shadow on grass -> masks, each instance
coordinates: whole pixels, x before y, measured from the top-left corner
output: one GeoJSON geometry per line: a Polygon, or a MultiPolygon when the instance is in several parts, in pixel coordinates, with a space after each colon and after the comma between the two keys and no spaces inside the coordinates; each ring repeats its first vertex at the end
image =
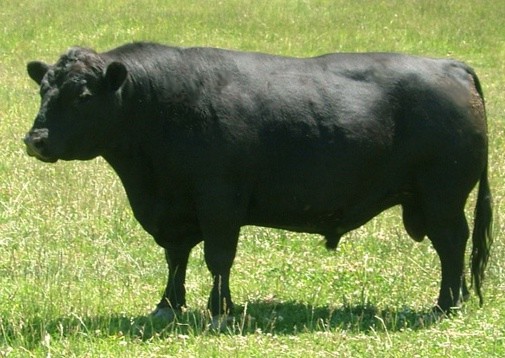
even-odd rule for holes
{"type": "Polygon", "coordinates": [[[299,333],[344,331],[351,333],[388,332],[398,332],[406,330],[416,330],[428,328],[440,321],[443,315],[434,313],[431,309],[421,310],[416,310],[409,308],[398,309],[394,308],[379,309],[374,304],[346,305],[338,307],[326,306],[314,306],[294,301],[283,302],[267,301],[256,301],[240,308],[237,313],[239,322],[245,329],[245,333],[254,332],[259,329],[263,332],[290,335],[299,333]]]}
{"type": "MultiPolygon", "coordinates": [[[[418,330],[430,327],[440,321],[441,316],[433,314],[431,310],[416,310],[408,308],[401,309],[391,308],[379,309],[372,304],[360,305],[347,305],[339,307],[321,306],[314,306],[294,301],[280,302],[270,300],[268,301],[255,301],[242,306],[238,306],[226,329],[224,334],[247,335],[261,332],[282,335],[295,335],[299,333],[324,332],[339,332],[362,333],[399,332],[405,330],[418,330]]],[[[21,336],[26,348],[39,346],[48,334],[55,339],[74,336],[98,339],[105,337],[113,337],[131,339],[146,340],[176,335],[191,336],[217,333],[210,328],[211,319],[205,310],[189,310],[178,315],[172,323],[146,316],[129,317],[122,315],[116,315],[92,317],[80,317],[76,315],[46,321],[42,319],[13,323],[0,320],[0,342],[17,341],[21,336]]]]}

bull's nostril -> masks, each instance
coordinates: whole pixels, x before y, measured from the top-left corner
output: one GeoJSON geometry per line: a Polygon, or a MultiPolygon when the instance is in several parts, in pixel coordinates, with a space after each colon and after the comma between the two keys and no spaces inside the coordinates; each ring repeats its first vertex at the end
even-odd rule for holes
{"type": "Polygon", "coordinates": [[[33,142],[33,146],[34,144],[35,148],[40,149],[42,148],[46,141],[45,138],[36,138],[33,142]]]}
{"type": "Polygon", "coordinates": [[[48,136],[48,130],[46,129],[31,129],[26,135],[24,139],[24,144],[25,142],[26,146],[33,150],[37,151],[41,150],[44,146],[47,140],[48,136]]]}
{"type": "Polygon", "coordinates": [[[38,136],[29,134],[27,134],[24,139],[24,143],[28,145],[35,146],[37,146],[44,142],[44,138],[42,138],[38,136]]]}
{"type": "Polygon", "coordinates": [[[49,137],[48,139],[49,131],[47,128],[37,128],[29,131],[26,135],[23,140],[26,145],[27,154],[45,162],[54,162],[58,160],[48,155],[49,137]]]}

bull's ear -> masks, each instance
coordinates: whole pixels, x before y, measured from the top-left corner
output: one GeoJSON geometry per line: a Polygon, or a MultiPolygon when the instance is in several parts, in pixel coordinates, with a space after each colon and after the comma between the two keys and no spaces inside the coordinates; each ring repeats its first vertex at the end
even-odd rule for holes
{"type": "Polygon", "coordinates": [[[105,79],[108,83],[109,87],[112,91],[117,91],[122,85],[126,79],[128,73],[125,65],[120,62],[111,62],[107,67],[105,73],[105,79]]]}
{"type": "Polygon", "coordinates": [[[27,71],[29,75],[36,83],[40,85],[44,76],[47,72],[48,71],[50,66],[43,62],[39,61],[32,61],[27,64],[27,71]]]}

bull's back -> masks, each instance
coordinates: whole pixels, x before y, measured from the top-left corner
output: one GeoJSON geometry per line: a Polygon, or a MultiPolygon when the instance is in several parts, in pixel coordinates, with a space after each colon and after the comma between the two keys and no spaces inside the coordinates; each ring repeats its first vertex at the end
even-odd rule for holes
{"type": "Polygon", "coordinates": [[[210,49],[164,49],[157,62],[167,61],[169,72],[160,74],[161,82],[166,75],[190,92],[191,112],[199,115],[182,120],[203,123],[205,130],[198,133],[207,144],[200,146],[202,165],[194,165],[194,175],[226,181],[233,179],[248,206],[248,223],[270,226],[290,227],[295,224],[308,231],[309,226],[334,225],[354,216],[358,224],[389,206],[401,203],[401,192],[408,192],[414,184],[413,179],[420,168],[432,165],[443,165],[455,155],[471,170],[471,181],[485,157],[485,121],[476,114],[476,103],[482,103],[467,67],[458,62],[390,54],[336,54],[307,59],[301,59],[210,49]]]}
{"type": "Polygon", "coordinates": [[[299,229],[305,231],[336,225],[347,228],[360,224],[388,207],[401,203],[405,194],[410,195],[416,183],[416,176],[428,166],[443,166],[455,160],[461,163],[457,176],[465,172],[469,183],[475,184],[486,158],[485,120],[475,112],[475,107],[482,104],[471,75],[462,63],[446,60],[435,60],[398,55],[377,54],[373,55],[333,55],[307,60],[279,58],[256,62],[256,70],[252,72],[250,64],[240,69],[241,63],[237,60],[241,80],[222,89],[217,114],[234,133],[245,131],[245,139],[236,134],[237,144],[255,147],[252,155],[243,161],[254,161],[249,205],[250,223],[299,229]],[[224,114],[220,117],[219,109],[222,105],[224,114]]]}

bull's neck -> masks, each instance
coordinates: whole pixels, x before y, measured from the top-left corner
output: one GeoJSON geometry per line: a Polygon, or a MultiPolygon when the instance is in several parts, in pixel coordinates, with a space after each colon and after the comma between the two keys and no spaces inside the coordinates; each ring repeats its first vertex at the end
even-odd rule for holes
{"type": "Polygon", "coordinates": [[[147,232],[155,236],[157,232],[156,220],[153,215],[153,211],[157,204],[156,195],[155,175],[151,164],[142,153],[141,148],[135,148],[131,146],[117,147],[108,151],[102,155],[111,166],[119,177],[123,185],[134,214],[137,219],[147,232]]]}

